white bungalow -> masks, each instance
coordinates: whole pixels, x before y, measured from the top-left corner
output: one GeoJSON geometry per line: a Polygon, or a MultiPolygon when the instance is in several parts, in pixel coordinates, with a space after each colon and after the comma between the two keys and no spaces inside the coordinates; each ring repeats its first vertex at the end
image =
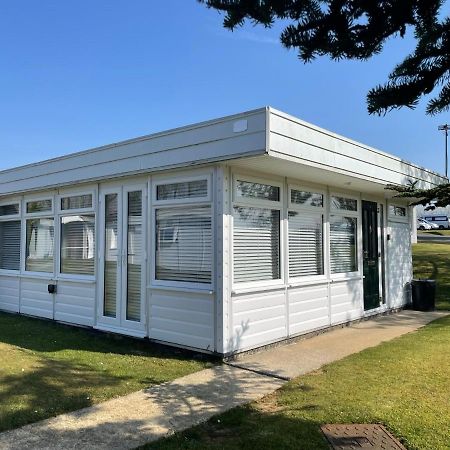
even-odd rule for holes
{"type": "Polygon", "coordinates": [[[25,314],[225,355],[250,349],[401,307],[409,301],[409,285],[412,275],[410,238],[412,214],[405,202],[395,200],[385,188],[386,183],[402,184],[416,179],[421,186],[433,186],[447,181],[437,174],[392,156],[309,124],[271,108],[265,108],[134,139],[0,172],[0,310],[25,314]]]}

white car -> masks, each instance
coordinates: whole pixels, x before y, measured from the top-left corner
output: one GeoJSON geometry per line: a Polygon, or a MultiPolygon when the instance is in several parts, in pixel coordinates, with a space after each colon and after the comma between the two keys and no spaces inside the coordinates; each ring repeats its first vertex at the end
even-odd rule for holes
{"type": "Polygon", "coordinates": [[[417,220],[417,229],[420,230],[429,230],[438,229],[439,227],[435,224],[429,223],[427,220],[419,218],[417,220]]]}

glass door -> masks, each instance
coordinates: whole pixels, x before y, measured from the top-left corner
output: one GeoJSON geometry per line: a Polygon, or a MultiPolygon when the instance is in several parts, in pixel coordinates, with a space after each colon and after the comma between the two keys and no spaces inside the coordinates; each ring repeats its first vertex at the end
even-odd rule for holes
{"type": "Polygon", "coordinates": [[[99,284],[101,288],[99,292],[98,327],[101,328],[140,336],[145,334],[145,246],[143,222],[146,193],[146,184],[140,185],[123,185],[111,188],[101,189],[100,206],[103,220],[101,228],[102,232],[99,271],[99,284]]]}

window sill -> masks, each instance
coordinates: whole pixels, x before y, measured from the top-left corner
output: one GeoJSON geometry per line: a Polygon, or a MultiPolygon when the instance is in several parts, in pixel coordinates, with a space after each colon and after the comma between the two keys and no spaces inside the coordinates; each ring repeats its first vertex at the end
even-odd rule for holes
{"type": "Polygon", "coordinates": [[[216,292],[215,291],[209,288],[203,288],[191,287],[193,288],[187,287],[176,286],[160,285],[149,285],[148,284],[147,289],[156,290],[170,291],[181,292],[186,292],[204,294],[212,295],[216,292]]]}
{"type": "Polygon", "coordinates": [[[258,285],[239,288],[232,289],[231,294],[234,295],[238,295],[248,293],[264,292],[268,291],[281,290],[285,290],[288,286],[283,283],[283,284],[262,285],[258,285]]]}

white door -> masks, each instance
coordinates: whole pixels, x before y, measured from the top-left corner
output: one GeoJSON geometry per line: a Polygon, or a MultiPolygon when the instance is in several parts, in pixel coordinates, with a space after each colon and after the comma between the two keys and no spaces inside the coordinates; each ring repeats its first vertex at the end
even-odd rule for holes
{"type": "Polygon", "coordinates": [[[143,220],[145,216],[146,200],[146,184],[132,184],[101,188],[100,193],[100,212],[101,216],[100,235],[98,309],[97,328],[120,332],[136,336],[145,336],[146,323],[145,312],[145,265],[146,259],[143,220]]]}
{"type": "Polygon", "coordinates": [[[412,262],[411,245],[410,228],[409,223],[398,223],[389,221],[389,239],[387,243],[388,249],[387,275],[388,281],[388,295],[389,293],[388,303],[389,307],[401,307],[409,301],[410,290],[409,283],[412,278],[412,262]]]}

